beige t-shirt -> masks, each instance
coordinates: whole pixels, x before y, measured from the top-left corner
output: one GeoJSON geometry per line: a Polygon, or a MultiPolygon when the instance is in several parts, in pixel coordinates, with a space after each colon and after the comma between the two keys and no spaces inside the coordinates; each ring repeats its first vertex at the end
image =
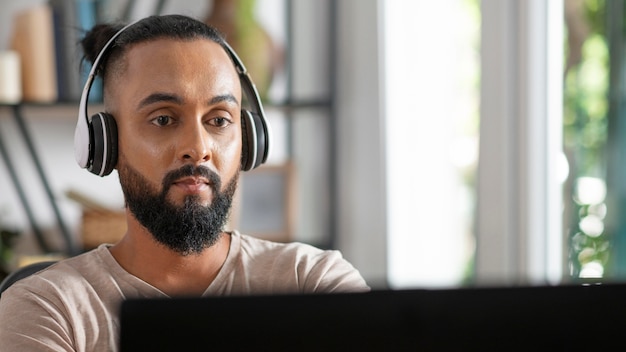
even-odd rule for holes
{"type": "MultiPolygon", "coordinates": [[[[101,245],[97,249],[57,263],[34,275],[17,282],[3,293],[0,302],[0,351],[116,351],[119,339],[119,310],[121,302],[126,298],[149,297],[169,297],[158,289],[125,271],[110,254],[109,245],[101,245]]],[[[254,294],[368,291],[369,287],[357,270],[336,251],[324,251],[309,245],[298,243],[283,244],[266,241],[240,234],[235,231],[232,235],[230,251],[220,272],[202,296],[214,296],[238,294],[254,294]]]]}

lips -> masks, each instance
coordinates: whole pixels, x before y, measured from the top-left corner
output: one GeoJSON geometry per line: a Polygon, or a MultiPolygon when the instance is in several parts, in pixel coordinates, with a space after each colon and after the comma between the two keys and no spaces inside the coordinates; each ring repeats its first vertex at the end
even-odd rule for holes
{"type": "Polygon", "coordinates": [[[200,191],[204,195],[208,196],[211,194],[218,194],[221,186],[221,181],[219,175],[205,166],[195,166],[191,164],[186,164],[180,168],[170,171],[163,177],[162,186],[162,193],[164,196],[171,191],[177,190],[174,192],[192,195],[200,195],[200,191]]]}
{"type": "Polygon", "coordinates": [[[202,177],[184,177],[174,182],[173,185],[184,190],[189,193],[198,193],[210,188],[210,184],[208,180],[202,177]]]}

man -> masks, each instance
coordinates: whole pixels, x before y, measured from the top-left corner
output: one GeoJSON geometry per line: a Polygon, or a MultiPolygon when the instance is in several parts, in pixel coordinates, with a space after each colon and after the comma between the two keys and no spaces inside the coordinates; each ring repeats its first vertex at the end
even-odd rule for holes
{"type": "Polygon", "coordinates": [[[209,296],[216,295],[364,291],[370,290],[357,270],[336,251],[323,251],[305,244],[281,244],[264,241],[235,232],[223,233],[240,171],[247,148],[242,140],[242,82],[227,47],[217,32],[203,23],[183,16],[171,15],[150,17],[122,29],[108,25],[97,25],[83,40],[85,55],[103,75],[105,110],[114,124],[104,129],[118,137],[114,143],[105,148],[117,158],[106,157],[117,170],[125,198],[128,230],[121,241],[113,245],[103,245],[94,250],[60,262],[11,286],[0,298],[0,350],[76,350],[81,351],[116,350],[119,336],[118,310],[123,299],[135,297],[209,296]],[[102,61],[98,62],[103,47],[102,61]]]}

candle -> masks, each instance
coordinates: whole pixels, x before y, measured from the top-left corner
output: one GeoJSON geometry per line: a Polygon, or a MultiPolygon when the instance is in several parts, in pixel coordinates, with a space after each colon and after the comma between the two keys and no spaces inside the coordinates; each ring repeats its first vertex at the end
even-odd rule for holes
{"type": "Polygon", "coordinates": [[[9,50],[0,51],[0,103],[9,104],[14,104],[19,103],[22,98],[22,89],[20,69],[20,60],[19,55],[17,52],[9,50]]]}

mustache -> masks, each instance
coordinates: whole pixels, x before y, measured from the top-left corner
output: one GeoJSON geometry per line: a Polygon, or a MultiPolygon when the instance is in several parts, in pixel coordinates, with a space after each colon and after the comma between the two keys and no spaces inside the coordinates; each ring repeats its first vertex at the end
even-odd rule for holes
{"type": "Polygon", "coordinates": [[[163,179],[162,186],[163,194],[166,194],[174,182],[179,179],[185,177],[194,176],[206,178],[209,182],[209,185],[212,189],[214,193],[218,193],[221,188],[221,179],[218,174],[211,170],[205,166],[196,166],[188,164],[176,170],[173,170],[167,173],[163,179]]]}

